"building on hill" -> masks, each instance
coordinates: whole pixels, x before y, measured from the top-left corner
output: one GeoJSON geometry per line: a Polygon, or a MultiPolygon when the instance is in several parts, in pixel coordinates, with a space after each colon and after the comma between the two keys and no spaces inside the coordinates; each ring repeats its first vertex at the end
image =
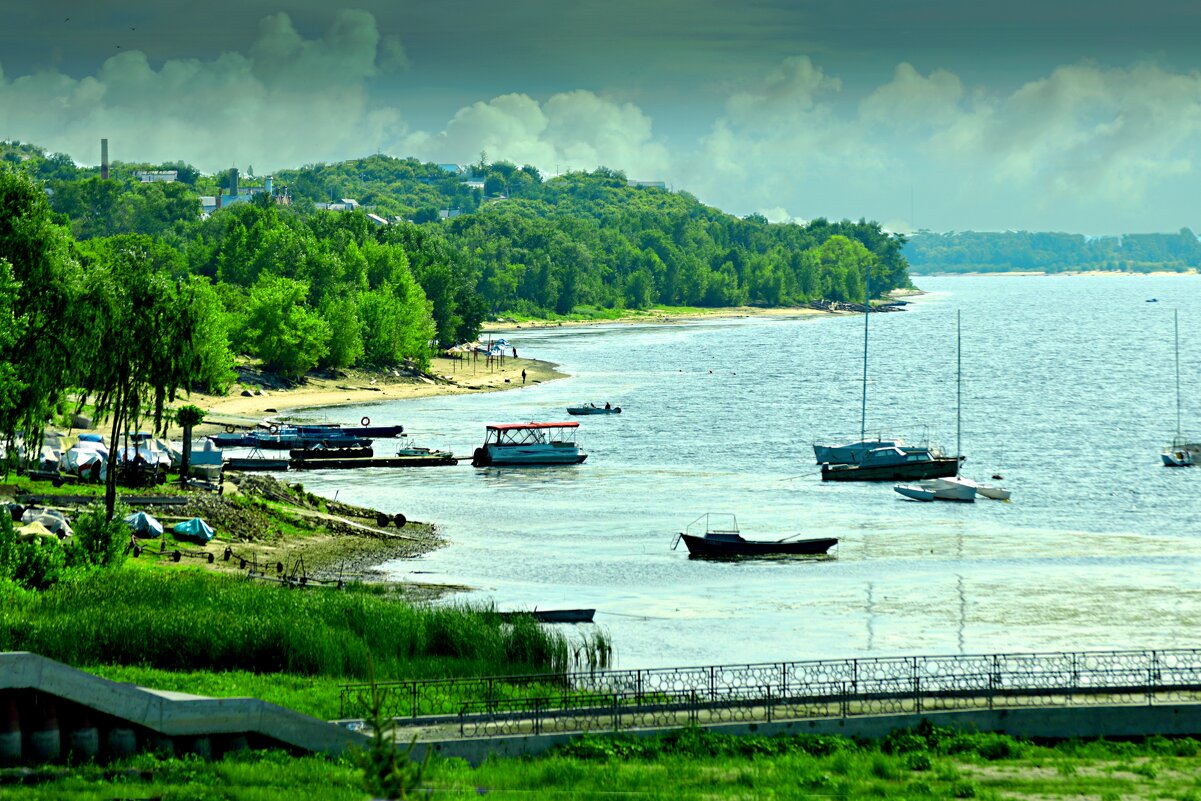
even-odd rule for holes
{"type": "Polygon", "coordinates": [[[642,188],[649,188],[666,189],[666,183],[663,181],[645,181],[627,180],[627,187],[642,188]]]}
{"type": "Polygon", "coordinates": [[[446,163],[436,165],[440,170],[450,175],[456,175],[461,174],[464,170],[462,166],[458,164],[446,163]]]}
{"type": "Polygon", "coordinates": [[[343,198],[336,202],[332,202],[326,203],[322,202],[314,203],[314,208],[318,210],[341,211],[353,211],[360,208],[358,201],[354,199],[343,198]]]}
{"type": "Polygon", "coordinates": [[[160,171],[135,171],[134,176],[142,183],[175,183],[178,179],[178,171],[174,170],[164,170],[160,171]]]}
{"type": "Polygon", "coordinates": [[[438,212],[439,219],[445,220],[452,219],[461,215],[462,211],[457,208],[448,208],[446,209],[440,209],[438,212]]]}
{"type": "Polygon", "coordinates": [[[384,226],[390,224],[388,220],[380,216],[373,213],[367,213],[366,215],[369,221],[378,226],[384,226]]]}

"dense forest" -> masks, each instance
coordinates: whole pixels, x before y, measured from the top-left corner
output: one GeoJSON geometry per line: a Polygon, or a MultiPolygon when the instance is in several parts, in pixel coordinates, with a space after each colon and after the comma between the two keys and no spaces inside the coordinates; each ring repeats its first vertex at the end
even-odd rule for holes
{"type": "Polygon", "coordinates": [[[1175,234],[1127,234],[1119,236],[1087,237],[1077,234],[1017,232],[955,232],[942,234],[924,231],[911,235],[902,252],[916,273],[936,273],[1038,271],[1050,273],[1068,271],[1095,270],[1134,272],[1172,271],[1181,272],[1201,267],[1201,243],[1191,230],[1185,228],[1175,234]]]}
{"type": "MultiPolygon", "coordinates": [[[[874,296],[909,284],[902,237],[886,234],[876,223],[816,220],[807,225],[771,224],[757,214],[741,219],[702,204],[687,193],[630,184],[622,173],[603,168],[545,179],[536,169],[504,163],[442,166],[383,156],[277,172],[269,183],[252,172],[205,175],[186,164],[112,164],[109,177],[28,144],[0,142],[0,171],[37,188],[68,245],[65,257],[86,273],[136,252],[155,274],[188,284],[212,347],[197,381],[211,390],[228,381],[230,353],[245,353],[291,379],[315,367],[424,365],[435,348],[475,338],[484,319],[509,313],[537,316],[656,306],[795,305],[819,299],[861,300],[868,271],[874,296]],[[138,171],[175,171],[173,182],[139,180],[138,171]],[[239,199],[215,209],[211,196],[237,186],[239,199]],[[357,202],[329,210],[325,204],[351,198],[357,202]]],[[[20,253],[0,251],[21,283],[24,279],[20,253]]]]}

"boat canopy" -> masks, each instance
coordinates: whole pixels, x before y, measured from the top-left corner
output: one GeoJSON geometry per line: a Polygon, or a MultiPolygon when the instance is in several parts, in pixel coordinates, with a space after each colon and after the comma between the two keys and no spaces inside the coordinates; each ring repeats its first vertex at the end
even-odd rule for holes
{"type": "Polygon", "coordinates": [[[577,428],[580,423],[573,421],[566,421],[564,422],[533,422],[521,424],[490,424],[486,426],[487,430],[492,431],[503,431],[526,430],[557,428],[577,428]]]}

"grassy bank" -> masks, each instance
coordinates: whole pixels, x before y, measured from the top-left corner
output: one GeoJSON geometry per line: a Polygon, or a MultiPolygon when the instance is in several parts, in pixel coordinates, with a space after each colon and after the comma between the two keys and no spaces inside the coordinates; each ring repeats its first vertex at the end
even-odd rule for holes
{"type": "Polygon", "coordinates": [[[420,608],[364,589],[332,590],[292,590],[193,570],[171,571],[122,568],[97,571],[38,592],[20,590],[12,584],[0,587],[0,650],[28,650],[74,665],[128,665],[175,671],[239,671],[359,679],[368,678],[370,657],[380,678],[408,678],[566,670],[574,646],[564,637],[524,618],[506,626],[495,616],[463,607],[420,608]]]}
{"type": "MultiPolygon", "coordinates": [[[[686,730],[650,740],[583,738],[550,757],[522,760],[492,760],[474,770],[457,759],[431,762],[419,797],[522,799],[534,798],[597,799],[798,799],[814,797],[848,799],[1102,799],[1176,799],[1192,801],[1201,797],[1196,741],[1155,739],[1134,743],[1097,741],[1039,745],[1002,736],[917,732],[903,733],[878,743],[861,744],[838,737],[734,738],[686,730]]],[[[209,764],[142,757],[107,770],[85,767],[60,775],[47,771],[40,786],[2,788],[13,799],[210,798],[287,799],[305,797],[364,799],[359,773],[348,762],[313,757],[289,758],[276,754],[246,754],[209,764]]]]}

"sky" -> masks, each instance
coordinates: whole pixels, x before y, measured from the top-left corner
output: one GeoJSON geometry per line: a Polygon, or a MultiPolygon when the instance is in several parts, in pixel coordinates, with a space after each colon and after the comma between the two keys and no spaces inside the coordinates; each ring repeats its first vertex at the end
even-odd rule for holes
{"type": "Polygon", "coordinates": [[[156,162],[184,159],[207,173],[234,166],[257,173],[381,153],[439,162],[514,161],[551,173],[608,166],[639,180],[659,180],[734,214],[760,213],[775,221],[866,217],[895,230],[1056,230],[1095,235],[1201,227],[1201,4],[1188,0],[1066,2],[1051,0],[897,2],[893,0],[613,0],[605,1],[361,0],[357,3],[163,0],[0,0],[0,138],[34,143],[87,165],[99,163],[99,138],[107,137],[113,160],[156,162]]]}

